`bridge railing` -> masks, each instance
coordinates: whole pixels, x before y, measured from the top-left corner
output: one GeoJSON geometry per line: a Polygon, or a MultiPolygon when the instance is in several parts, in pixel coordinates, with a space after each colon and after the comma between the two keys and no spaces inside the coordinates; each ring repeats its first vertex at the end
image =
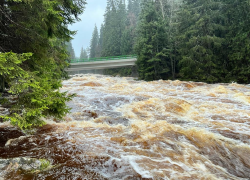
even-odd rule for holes
{"type": "Polygon", "coordinates": [[[116,60],[127,59],[135,58],[138,56],[134,55],[123,55],[121,56],[117,56],[101,57],[94,58],[82,59],[72,59],[70,63],[74,63],[87,62],[102,61],[116,60]]]}

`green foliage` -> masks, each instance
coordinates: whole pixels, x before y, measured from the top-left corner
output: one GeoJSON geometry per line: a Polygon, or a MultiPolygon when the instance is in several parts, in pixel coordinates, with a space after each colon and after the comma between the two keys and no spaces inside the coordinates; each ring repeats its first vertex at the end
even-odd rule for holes
{"type": "Polygon", "coordinates": [[[240,83],[250,83],[249,68],[250,63],[249,58],[249,28],[250,6],[249,1],[239,1],[217,0],[208,1],[200,0],[184,0],[182,7],[179,11],[177,23],[178,35],[176,39],[179,41],[178,50],[180,54],[179,59],[180,59],[179,66],[180,74],[183,80],[203,81],[211,83],[218,82],[230,82],[234,81],[240,83]]]}
{"type": "Polygon", "coordinates": [[[134,54],[133,49],[134,46],[133,41],[133,32],[132,28],[129,28],[125,29],[122,35],[121,42],[121,53],[124,54],[134,54]]]}
{"type": "Polygon", "coordinates": [[[39,170],[42,171],[43,171],[50,167],[51,165],[50,161],[49,161],[45,159],[39,159],[39,160],[41,163],[39,170]]]}
{"type": "Polygon", "coordinates": [[[138,30],[138,35],[136,47],[137,57],[137,63],[139,74],[139,78],[149,81],[159,79],[166,79],[169,75],[170,69],[168,57],[166,48],[167,44],[167,36],[166,31],[163,20],[159,15],[155,7],[154,2],[150,1],[144,1],[142,4],[142,10],[140,16],[140,20],[138,30]]]}
{"type": "Polygon", "coordinates": [[[121,42],[121,53],[124,54],[132,54],[136,53],[134,51],[136,40],[137,34],[136,29],[138,25],[140,10],[140,0],[129,0],[128,3],[127,11],[126,16],[126,26],[122,33],[121,42]]]}
{"type": "Polygon", "coordinates": [[[109,56],[117,56],[122,55],[121,50],[121,41],[123,32],[125,28],[126,16],[126,10],[125,5],[123,1],[113,0],[108,0],[107,2],[107,6],[105,15],[103,31],[103,40],[102,51],[101,55],[104,57],[109,56]]]}
{"type": "Polygon", "coordinates": [[[0,53],[0,74],[6,81],[10,81],[15,78],[18,77],[26,77],[27,75],[25,71],[20,67],[21,64],[32,56],[32,53],[26,53],[19,55],[15,53],[11,52],[7,52],[9,53],[0,53]]]}
{"type": "Polygon", "coordinates": [[[67,97],[66,93],[61,93],[56,89],[61,86],[60,80],[52,82],[49,78],[43,78],[39,77],[37,72],[33,72],[25,71],[18,65],[29,58],[30,58],[31,54],[29,53],[20,55],[11,52],[7,53],[1,53],[1,61],[8,62],[8,66],[5,67],[1,72],[10,87],[9,92],[14,98],[4,103],[3,105],[9,107],[10,115],[2,117],[6,120],[10,120],[12,124],[18,126],[22,129],[30,128],[33,126],[39,126],[45,124],[40,118],[51,116],[61,119],[65,114],[69,112],[69,108],[66,106],[65,102],[70,100],[74,95],[68,96],[67,97]]]}
{"type": "MultiPolygon", "coordinates": [[[[106,8],[104,24],[101,27],[100,32],[100,36],[98,45],[98,49],[99,55],[103,57],[110,56],[116,56],[134,54],[134,49],[136,38],[136,29],[138,21],[140,10],[140,0],[129,0],[127,9],[125,5],[125,1],[119,0],[108,0],[107,3],[107,8],[106,8]]],[[[108,75],[131,76],[132,72],[132,67],[124,67],[126,68],[107,69],[103,72],[108,75]]]]}
{"type": "Polygon", "coordinates": [[[10,115],[2,117],[6,120],[10,120],[12,124],[16,125],[23,129],[39,126],[44,124],[43,117],[52,116],[60,120],[69,110],[65,103],[74,96],[67,96],[66,93],[60,93],[57,89],[61,87],[61,79],[67,76],[64,70],[67,65],[68,56],[65,42],[69,42],[75,33],[67,28],[67,25],[72,23],[79,19],[78,16],[84,11],[85,0],[76,1],[70,0],[29,0],[25,1],[21,0],[0,1],[0,8],[1,12],[0,19],[0,80],[3,91],[8,91],[9,98],[2,99],[2,106],[9,108],[10,115]]]}
{"type": "Polygon", "coordinates": [[[229,73],[225,77],[231,81],[242,83],[250,83],[250,42],[249,38],[250,32],[249,26],[250,22],[250,2],[245,0],[241,1],[225,1],[227,4],[227,8],[224,9],[224,13],[227,18],[227,24],[228,30],[226,47],[228,56],[228,65],[229,73]]]}
{"type": "MultiPolygon", "coordinates": [[[[126,10],[121,0],[108,0],[103,31],[103,41],[102,55],[106,56],[137,53],[138,58],[137,63],[140,79],[148,80],[163,79],[172,79],[179,78],[183,80],[202,81],[210,83],[223,82],[227,82],[250,83],[250,45],[249,36],[250,32],[249,28],[250,20],[250,5],[249,0],[236,1],[230,0],[159,0],[155,1],[151,0],[127,0],[128,5],[126,10]]],[[[109,73],[113,74],[118,72],[109,69],[109,73]]]]}
{"type": "Polygon", "coordinates": [[[103,40],[104,26],[105,25],[101,24],[100,33],[98,44],[98,57],[101,57],[102,53],[103,45],[103,40]]]}
{"type": "Polygon", "coordinates": [[[31,159],[29,163],[28,161],[29,165],[33,168],[29,171],[24,173],[40,173],[41,171],[45,171],[50,169],[56,166],[51,165],[51,162],[48,160],[44,159],[31,159]],[[35,167],[37,166],[33,166],[37,164],[34,164],[38,162],[40,162],[40,166],[35,167]]]}
{"type": "Polygon", "coordinates": [[[98,56],[98,46],[99,36],[97,27],[96,24],[93,32],[91,41],[90,46],[90,58],[93,58],[98,56]]]}
{"type": "Polygon", "coordinates": [[[181,58],[179,63],[180,67],[180,71],[183,79],[193,80],[197,81],[214,82],[218,82],[220,78],[222,72],[219,72],[222,64],[221,60],[222,58],[220,50],[223,48],[223,44],[225,40],[224,27],[220,22],[224,20],[222,16],[220,16],[221,3],[215,0],[211,1],[198,0],[194,1],[189,0],[185,0],[180,12],[179,17],[179,40],[181,40],[180,48],[181,58]]]}

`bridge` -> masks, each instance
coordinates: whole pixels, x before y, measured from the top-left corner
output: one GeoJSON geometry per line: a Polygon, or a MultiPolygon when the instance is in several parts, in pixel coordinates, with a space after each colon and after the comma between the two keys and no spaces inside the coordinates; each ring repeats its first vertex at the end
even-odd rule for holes
{"type": "Polygon", "coordinates": [[[130,66],[134,66],[137,59],[135,55],[128,55],[124,56],[120,56],[102,57],[98,58],[80,59],[72,59],[70,63],[70,65],[66,71],[74,71],[89,70],[102,69],[106,69],[122,67],[130,66]]]}

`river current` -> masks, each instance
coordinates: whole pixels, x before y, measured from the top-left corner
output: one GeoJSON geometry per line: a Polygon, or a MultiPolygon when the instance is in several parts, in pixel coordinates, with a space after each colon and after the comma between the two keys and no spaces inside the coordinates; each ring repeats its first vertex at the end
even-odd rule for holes
{"type": "MultiPolygon", "coordinates": [[[[25,174],[18,172],[6,173],[4,179],[41,179],[52,180],[57,179],[64,180],[99,179],[122,180],[168,180],[250,180],[250,86],[235,83],[227,84],[209,84],[197,82],[173,81],[160,80],[151,82],[137,81],[132,78],[112,77],[101,75],[86,74],[84,75],[77,75],[68,80],[64,81],[61,91],[67,91],[71,94],[76,93],[76,97],[68,104],[72,112],[65,117],[65,121],[56,123],[47,119],[47,125],[40,128],[31,135],[25,135],[8,141],[0,150],[0,158],[30,157],[35,158],[43,158],[48,160],[55,166],[49,170],[36,173],[25,174]]],[[[1,128],[9,129],[8,123],[2,123],[1,128]]]]}

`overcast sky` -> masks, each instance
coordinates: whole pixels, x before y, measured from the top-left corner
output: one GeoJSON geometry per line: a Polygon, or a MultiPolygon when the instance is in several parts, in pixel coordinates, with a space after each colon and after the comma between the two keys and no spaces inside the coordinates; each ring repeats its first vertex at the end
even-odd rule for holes
{"type": "Polygon", "coordinates": [[[75,55],[79,58],[80,54],[81,47],[86,48],[89,46],[92,35],[92,33],[94,29],[95,23],[97,26],[99,31],[102,23],[103,23],[105,10],[106,8],[106,0],[87,0],[87,4],[84,12],[80,17],[81,19],[82,20],[70,26],[69,27],[70,30],[75,30],[78,32],[77,33],[72,41],[72,44],[75,51],[75,55]]]}

